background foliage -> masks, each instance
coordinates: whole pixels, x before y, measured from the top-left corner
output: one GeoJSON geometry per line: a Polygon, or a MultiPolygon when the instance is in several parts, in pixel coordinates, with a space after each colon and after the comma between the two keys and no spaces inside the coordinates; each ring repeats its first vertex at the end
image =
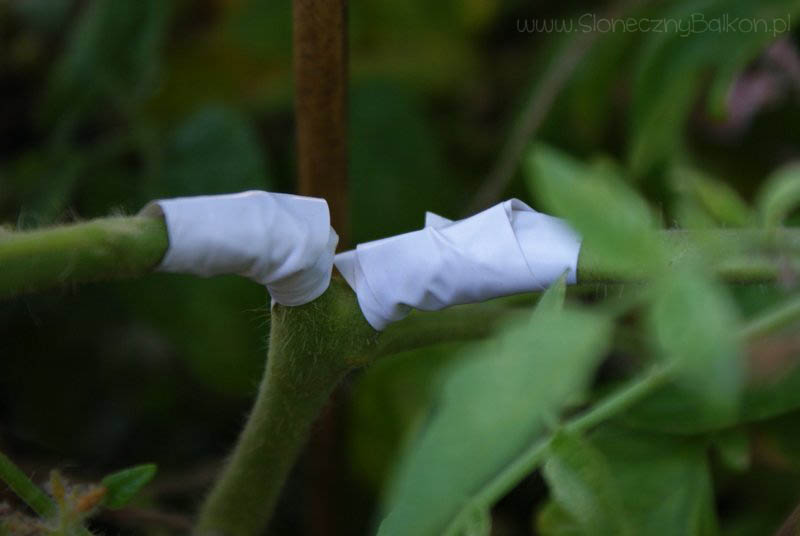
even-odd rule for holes
{"type": "MultiPolygon", "coordinates": [[[[704,258],[668,266],[673,251],[654,237],[658,227],[734,228],[792,223],[799,182],[800,61],[797,30],[778,36],[768,32],[597,32],[559,91],[504,193],[570,219],[587,239],[608,253],[600,260],[621,274],[646,268],[659,276],[647,292],[604,288],[571,298],[560,314],[558,296],[483,343],[445,345],[394,356],[349,379],[334,399],[285,491],[273,528],[275,534],[365,534],[391,511],[381,530],[388,534],[439,534],[444,528],[474,534],[585,534],[769,534],[780,526],[800,497],[798,339],[791,327],[767,340],[744,345],[740,332],[749,319],[795,293],[796,274],[789,265],[780,285],[725,285],[706,272],[704,258]],[[669,382],[605,425],[581,431],[558,424],[653,366],[675,370],[669,382]],[[518,481],[492,509],[481,497],[486,485],[525,450],[546,439],[542,470],[518,481]]],[[[0,4],[0,222],[26,228],[137,210],[151,198],[260,189],[292,191],[295,173],[292,110],[290,3],[265,0],[27,0],[0,4]]],[[[234,439],[263,367],[269,318],[263,288],[236,278],[199,279],[155,274],[139,281],[86,285],[0,303],[0,448],[40,480],[53,465],[81,481],[147,460],[159,462],[159,476],[137,501],[138,511],[175,512],[178,521],[104,513],[97,527],[129,533],[165,534],[190,513],[234,439]]],[[[484,182],[514,124],[524,121],[525,104],[554,70],[567,69],[577,33],[520,32],[521,20],[574,20],[586,13],[685,20],[695,15],[800,20],[797,2],[770,0],[531,4],[520,0],[390,1],[351,4],[350,168],[353,241],[360,242],[418,228],[425,209],[459,218],[484,182]]]]}

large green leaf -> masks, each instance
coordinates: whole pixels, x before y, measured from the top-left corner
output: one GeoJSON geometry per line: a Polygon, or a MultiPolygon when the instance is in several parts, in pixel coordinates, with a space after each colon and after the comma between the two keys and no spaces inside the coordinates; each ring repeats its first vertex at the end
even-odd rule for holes
{"type": "Polygon", "coordinates": [[[564,154],[546,146],[538,145],[529,155],[527,161],[527,176],[530,187],[549,210],[567,219],[585,239],[584,247],[591,251],[591,257],[595,265],[590,267],[618,275],[635,274],[655,270],[663,259],[660,243],[654,233],[652,217],[646,203],[617,177],[613,169],[606,165],[585,166],[564,154]]]}
{"type": "Polygon", "coordinates": [[[112,105],[126,111],[133,104],[152,94],[160,64],[161,53],[172,2],[164,0],[93,0],[83,10],[74,30],[70,35],[67,47],[55,69],[49,84],[46,102],[48,116],[55,119],[66,113],[74,114],[88,111],[91,104],[112,105]]]}
{"type": "Polygon", "coordinates": [[[390,490],[384,511],[388,513],[380,528],[380,534],[395,536],[410,534],[421,536],[463,531],[462,523],[475,516],[467,515],[480,505],[473,505],[472,498],[517,456],[537,439],[563,406],[582,393],[608,346],[610,325],[607,319],[584,312],[566,310],[559,312],[538,312],[534,322],[514,322],[495,339],[475,346],[448,370],[440,399],[426,427],[404,456],[390,490]]]}
{"type": "Polygon", "coordinates": [[[739,324],[734,305],[724,288],[694,271],[679,268],[674,274],[659,283],[655,290],[656,296],[648,319],[650,336],[662,360],[675,367],[675,380],[633,408],[628,414],[631,421],[664,431],[680,431],[719,426],[736,421],[740,415],[745,363],[738,337],[739,324]]]}
{"type": "Polygon", "coordinates": [[[614,425],[604,425],[590,436],[569,454],[575,458],[569,465],[568,484],[579,486],[583,502],[577,503],[574,497],[563,494],[564,481],[554,486],[554,502],[548,503],[539,513],[538,527],[544,536],[591,536],[625,534],[627,529],[631,534],[654,536],[703,536],[717,534],[713,491],[705,447],[702,441],[633,431],[614,425]],[[624,526],[608,526],[612,519],[616,519],[620,511],[624,512],[624,526]],[[614,503],[609,505],[609,493],[613,493],[614,503]],[[579,503],[584,509],[576,514],[579,503]],[[589,518],[596,524],[586,524],[589,518]]]}
{"type": "Polygon", "coordinates": [[[458,343],[441,345],[410,351],[381,360],[368,368],[358,379],[353,390],[348,426],[349,455],[354,473],[366,484],[375,489],[380,489],[399,453],[424,423],[424,417],[430,409],[437,383],[444,367],[459,357],[464,345],[458,343]]]}
{"type": "Polygon", "coordinates": [[[634,533],[630,524],[628,515],[623,505],[622,498],[609,465],[602,454],[579,435],[561,430],[551,441],[548,451],[548,458],[544,468],[544,475],[555,500],[567,515],[575,520],[579,526],[578,533],[595,535],[622,536],[634,533]]]}

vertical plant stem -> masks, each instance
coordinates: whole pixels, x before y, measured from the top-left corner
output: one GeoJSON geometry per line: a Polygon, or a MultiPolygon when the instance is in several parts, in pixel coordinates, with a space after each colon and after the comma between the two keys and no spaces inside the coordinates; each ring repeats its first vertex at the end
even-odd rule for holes
{"type": "Polygon", "coordinates": [[[196,533],[205,535],[254,536],[263,532],[269,521],[283,484],[309,433],[310,427],[335,386],[348,371],[360,364],[356,357],[363,354],[366,346],[373,344],[377,334],[360,316],[357,303],[346,295],[352,293],[345,283],[335,279],[324,295],[309,304],[292,308],[277,306],[272,311],[270,346],[266,371],[254,406],[231,457],[200,511],[196,533]]]}
{"type": "Polygon", "coordinates": [[[40,516],[44,518],[52,518],[56,513],[56,505],[41,489],[32,482],[24,472],[20,469],[6,456],[0,451],[0,478],[27,504],[40,516]]]}
{"type": "Polygon", "coordinates": [[[295,112],[297,128],[299,191],[301,195],[325,198],[330,203],[332,225],[340,236],[340,244],[346,245],[349,241],[349,216],[347,178],[347,45],[346,0],[293,0],[293,55],[295,86],[295,112]]]}

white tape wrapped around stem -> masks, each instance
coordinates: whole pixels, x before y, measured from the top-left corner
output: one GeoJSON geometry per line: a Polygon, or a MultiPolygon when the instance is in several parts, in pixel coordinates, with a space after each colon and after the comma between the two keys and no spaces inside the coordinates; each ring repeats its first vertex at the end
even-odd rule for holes
{"type": "Polygon", "coordinates": [[[331,227],[327,203],[321,199],[257,191],[235,194],[190,197],[153,201],[140,212],[147,215],[163,214],[168,232],[169,246],[158,271],[189,273],[205,277],[224,274],[240,274],[266,286],[275,303],[293,306],[309,302],[323,293],[329,285],[335,249],[338,237],[331,227]]]}
{"type": "Polygon", "coordinates": [[[413,308],[429,311],[441,309],[452,305],[482,301],[497,297],[546,288],[567,270],[569,283],[574,283],[581,240],[562,220],[537,212],[519,200],[512,199],[466,219],[453,222],[431,213],[426,216],[426,226],[422,230],[359,245],[356,249],[336,255],[335,264],[357,295],[360,306],[366,318],[375,329],[382,330],[390,323],[402,319],[413,308]]]}

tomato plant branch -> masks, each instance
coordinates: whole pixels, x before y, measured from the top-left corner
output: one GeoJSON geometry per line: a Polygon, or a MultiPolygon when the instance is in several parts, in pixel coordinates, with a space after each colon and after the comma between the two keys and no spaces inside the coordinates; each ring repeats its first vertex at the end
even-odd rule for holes
{"type": "Polygon", "coordinates": [[[266,370],[255,404],[232,455],[200,511],[196,533],[238,536],[261,534],[268,522],[285,479],[304,442],[319,411],[336,385],[347,372],[363,364],[363,356],[374,343],[378,335],[364,320],[348,286],[336,278],[325,294],[308,304],[293,308],[274,306],[272,313],[269,353],[266,370]]]}
{"type": "Polygon", "coordinates": [[[168,242],[164,220],[142,217],[117,217],[99,219],[74,224],[28,231],[12,232],[0,229],[0,298],[51,288],[57,286],[104,279],[138,277],[151,271],[161,259],[166,250],[168,242]]]}

